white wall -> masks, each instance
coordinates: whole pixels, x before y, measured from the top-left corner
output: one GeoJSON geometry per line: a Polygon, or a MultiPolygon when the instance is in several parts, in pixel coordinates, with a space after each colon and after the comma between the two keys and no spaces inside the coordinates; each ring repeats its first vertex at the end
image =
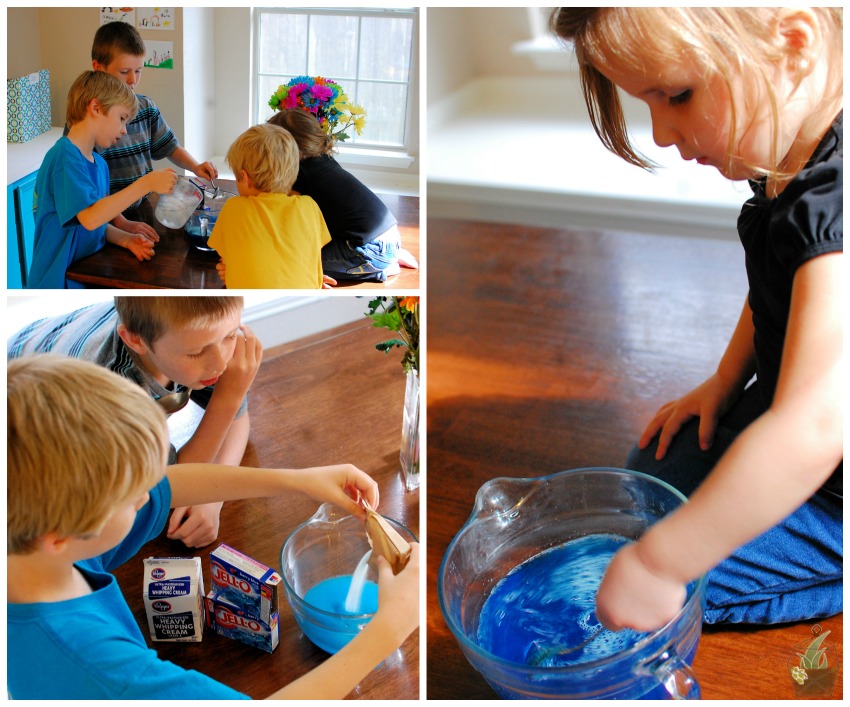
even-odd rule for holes
{"type": "Polygon", "coordinates": [[[428,67],[427,80],[428,87],[427,98],[429,107],[456,91],[473,79],[491,76],[525,76],[539,72],[530,58],[513,54],[512,47],[515,43],[531,39],[535,32],[540,30],[542,8],[510,7],[434,7],[427,10],[428,67]]]}
{"type": "Polygon", "coordinates": [[[183,11],[183,27],[184,98],[183,103],[186,129],[180,141],[191,154],[203,162],[216,153],[216,148],[214,128],[217,92],[215,53],[210,51],[210,39],[213,35],[215,23],[214,10],[207,8],[186,7],[183,11]]]}
{"type": "MultiPolygon", "coordinates": [[[[335,296],[329,292],[322,296],[280,296],[276,294],[264,293],[246,295],[243,323],[249,325],[267,349],[362,319],[365,315],[370,297],[335,296]]],[[[69,306],[68,296],[64,294],[21,296],[8,296],[4,322],[4,334],[7,339],[28,324],[40,318],[58,315],[95,303],[111,300],[113,294],[103,291],[80,291],[74,293],[73,304],[69,306]]]]}
{"type": "Polygon", "coordinates": [[[214,127],[215,155],[224,155],[234,139],[252,125],[253,83],[252,79],[253,49],[251,42],[251,8],[216,8],[212,45],[215,49],[210,58],[214,63],[217,90],[214,110],[215,120],[214,127]]]}

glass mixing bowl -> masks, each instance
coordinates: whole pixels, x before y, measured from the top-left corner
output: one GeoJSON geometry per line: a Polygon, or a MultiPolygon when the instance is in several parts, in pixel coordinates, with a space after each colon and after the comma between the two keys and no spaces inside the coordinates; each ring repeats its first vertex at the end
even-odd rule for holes
{"type": "Polygon", "coordinates": [[[189,238],[190,244],[197,249],[206,252],[215,251],[207,243],[220,213],[226,202],[236,194],[218,189],[214,192],[205,190],[203,199],[199,208],[194,211],[185,224],[184,229],[189,238]]]}
{"type": "MultiPolygon", "coordinates": [[[[370,548],[363,522],[331,504],[323,504],[309,520],[299,526],[287,539],[282,547],[280,562],[284,591],[297,623],[307,637],[319,647],[329,653],[335,653],[350,641],[373,617],[374,613],[351,614],[325,610],[312,604],[305,598],[311,589],[322,582],[335,577],[345,577],[353,574],[360,560],[370,548]]],[[[388,523],[408,542],[419,542],[414,534],[404,526],[393,519],[387,518],[388,523]]],[[[365,581],[377,584],[377,573],[374,561],[370,561],[365,581]]]]}
{"type": "Polygon", "coordinates": [[[591,468],[566,471],[538,478],[495,478],[486,483],[478,490],[471,516],[451,542],[441,564],[438,580],[439,605],[448,625],[470,663],[502,697],[520,699],[596,699],[699,698],[699,686],[690,666],[700,639],[705,587],[704,577],[691,584],[685,605],[666,626],[641,638],[633,646],[609,656],[562,667],[535,666],[512,662],[491,654],[476,643],[480,612],[491,591],[512,569],[541,552],[585,535],[610,533],[636,540],[646,528],[687,501],[680,493],[666,483],[637,472],[606,468],[591,468]]]}

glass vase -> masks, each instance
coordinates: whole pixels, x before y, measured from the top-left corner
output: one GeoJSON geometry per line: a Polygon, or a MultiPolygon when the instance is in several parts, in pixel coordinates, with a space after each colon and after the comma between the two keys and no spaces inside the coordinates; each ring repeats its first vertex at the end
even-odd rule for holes
{"type": "Polygon", "coordinates": [[[401,469],[406,490],[412,491],[418,488],[420,483],[420,444],[419,440],[420,406],[420,384],[418,372],[412,368],[406,375],[406,383],[400,456],[401,469]]]}

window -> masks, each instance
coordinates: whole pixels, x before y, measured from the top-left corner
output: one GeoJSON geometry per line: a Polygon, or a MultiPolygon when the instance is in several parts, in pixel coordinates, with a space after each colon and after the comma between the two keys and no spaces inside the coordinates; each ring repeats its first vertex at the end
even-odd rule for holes
{"type": "Polygon", "coordinates": [[[267,102],[278,87],[298,75],[323,76],[339,83],[352,102],[363,107],[367,115],[365,128],[360,136],[349,130],[351,137],[345,144],[364,148],[406,151],[411,141],[411,117],[417,103],[415,95],[417,13],[415,9],[280,9],[262,8],[257,10],[256,30],[258,53],[256,122],[264,122],[273,114],[267,102]]]}

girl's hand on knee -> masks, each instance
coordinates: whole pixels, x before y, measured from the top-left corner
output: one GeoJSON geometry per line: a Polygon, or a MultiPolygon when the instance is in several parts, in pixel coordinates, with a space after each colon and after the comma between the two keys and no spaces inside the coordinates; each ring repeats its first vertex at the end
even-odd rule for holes
{"type": "Polygon", "coordinates": [[[700,419],[698,435],[700,447],[704,451],[709,449],[713,443],[719,419],[729,410],[740,395],[740,391],[731,389],[727,382],[719,375],[715,374],[702,384],[677,400],[671,401],[662,406],[647,426],[638,442],[639,449],[645,449],[657,433],[658,441],[656,456],[657,460],[663,459],[676,435],[689,420],[695,417],[700,419]]]}

